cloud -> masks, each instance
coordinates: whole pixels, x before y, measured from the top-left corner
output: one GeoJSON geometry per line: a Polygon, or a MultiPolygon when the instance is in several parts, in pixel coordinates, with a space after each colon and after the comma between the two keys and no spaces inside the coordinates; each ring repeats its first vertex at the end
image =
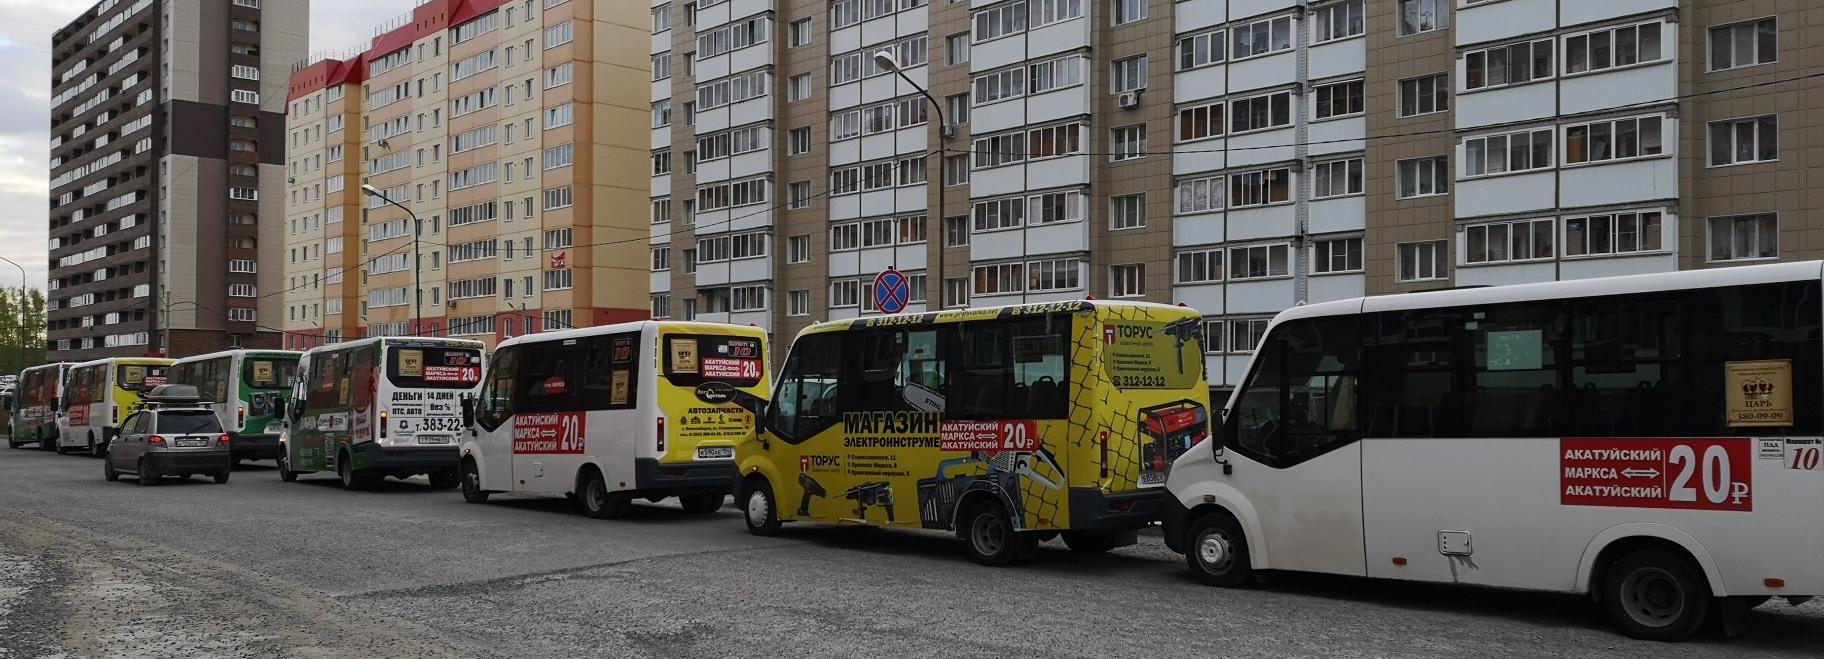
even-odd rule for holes
{"type": "MultiPolygon", "coordinates": [[[[48,243],[48,208],[51,34],[94,5],[96,0],[0,0],[0,97],[7,106],[0,113],[0,207],[8,210],[0,219],[0,256],[19,263],[29,272],[28,280],[35,286],[45,286],[48,243]]],[[[312,0],[310,34],[312,51],[366,48],[376,26],[411,9],[414,0],[312,0]]],[[[13,285],[18,272],[0,262],[0,285],[13,285]]]]}

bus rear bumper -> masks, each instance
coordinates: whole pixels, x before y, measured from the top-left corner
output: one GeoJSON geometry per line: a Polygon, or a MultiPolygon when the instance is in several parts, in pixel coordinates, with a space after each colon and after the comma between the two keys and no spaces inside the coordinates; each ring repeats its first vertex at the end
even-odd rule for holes
{"type": "Polygon", "coordinates": [[[352,464],[358,469],[379,471],[391,475],[404,476],[432,473],[447,470],[454,471],[460,467],[460,449],[456,446],[414,447],[401,447],[383,446],[375,442],[364,442],[352,445],[351,449],[354,453],[352,464]]]}
{"type": "Polygon", "coordinates": [[[1074,530],[1113,530],[1141,528],[1160,521],[1162,492],[1158,489],[1124,493],[1106,493],[1098,488],[1071,488],[1069,494],[1071,517],[1070,528],[1074,530]]]}
{"type": "Polygon", "coordinates": [[[234,435],[231,439],[231,448],[234,460],[251,460],[276,459],[279,454],[279,434],[244,434],[234,435]]]}
{"type": "Polygon", "coordinates": [[[670,496],[712,492],[716,491],[729,492],[737,480],[737,469],[734,460],[705,461],[684,463],[662,463],[650,458],[635,459],[635,490],[655,496],[670,496]]]}

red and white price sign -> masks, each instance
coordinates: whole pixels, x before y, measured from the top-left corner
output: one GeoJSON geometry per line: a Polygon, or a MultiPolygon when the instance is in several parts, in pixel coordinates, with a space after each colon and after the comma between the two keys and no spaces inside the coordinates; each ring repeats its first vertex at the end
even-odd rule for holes
{"type": "Polygon", "coordinates": [[[745,380],[754,380],[761,378],[761,362],[755,359],[725,358],[717,357],[706,357],[701,360],[702,375],[707,378],[745,380]]]}
{"type": "Polygon", "coordinates": [[[1752,511],[1753,445],[1749,438],[1562,438],[1560,452],[1560,488],[1562,505],[1733,511],[1752,511]]]}
{"type": "Polygon", "coordinates": [[[481,366],[423,366],[423,380],[427,382],[472,384],[480,381],[481,375],[481,366]]]}
{"type": "Polygon", "coordinates": [[[1040,440],[1036,423],[1032,420],[979,420],[975,421],[946,421],[941,425],[940,449],[946,451],[965,451],[995,454],[1003,452],[1033,452],[1039,448],[1040,440]]]}
{"type": "Polygon", "coordinates": [[[578,412],[520,414],[515,416],[512,437],[514,454],[581,454],[585,452],[584,415],[578,412]]]}

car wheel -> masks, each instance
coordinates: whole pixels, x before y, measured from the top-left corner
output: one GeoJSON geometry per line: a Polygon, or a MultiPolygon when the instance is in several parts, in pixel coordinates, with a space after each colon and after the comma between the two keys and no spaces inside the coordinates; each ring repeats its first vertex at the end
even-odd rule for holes
{"type": "Polygon", "coordinates": [[[769,481],[758,480],[747,489],[742,503],[744,521],[750,533],[759,536],[771,536],[777,534],[781,526],[781,521],[777,515],[776,500],[769,481]]]}
{"type": "Polygon", "coordinates": [[[119,480],[120,475],[115,469],[110,458],[104,461],[104,479],[109,482],[115,482],[119,480]]]}
{"type": "MultiPolygon", "coordinates": [[[[479,480],[478,467],[473,461],[464,462],[461,483],[462,493],[465,501],[471,503],[486,503],[491,493],[482,489],[479,480]]],[[[574,501],[574,494],[569,494],[570,498],[574,501]]]]}
{"type": "Polygon", "coordinates": [[[1186,557],[1187,563],[1194,577],[1203,584],[1231,588],[1244,586],[1252,582],[1254,576],[1245,536],[1238,522],[1228,514],[1212,513],[1201,517],[1187,530],[1186,557]]]}
{"type": "Polygon", "coordinates": [[[1037,539],[1015,530],[1006,508],[998,501],[990,500],[976,505],[964,518],[963,533],[966,547],[972,559],[983,565],[997,567],[1009,565],[1025,553],[1026,545],[1034,543],[1037,539]]]}
{"type": "Polygon", "coordinates": [[[1629,636],[1642,640],[1673,641],[1684,639],[1699,629],[1709,615],[1713,602],[1708,584],[1698,570],[1684,557],[1663,549],[1649,548],[1634,551],[1620,558],[1606,571],[1601,596],[1612,620],[1629,636]]]}
{"type": "Polygon", "coordinates": [[[1082,554],[1098,554],[1105,553],[1113,549],[1116,544],[1115,534],[1093,531],[1062,532],[1063,540],[1067,547],[1074,552],[1082,554]]]}
{"type": "Polygon", "coordinates": [[[231,474],[228,471],[213,475],[213,479],[216,484],[225,484],[229,482],[231,474]]]}
{"type": "Polygon", "coordinates": [[[608,492],[604,478],[600,474],[592,471],[584,480],[578,498],[583,514],[598,519],[609,519],[625,515],[631,508],[631,499],[624,494],[608,492]]]}
{"type": "Polygon", "coordinates": [[[429,476],[430,485],[435,489],[449,489],[457,487],[461,481],[461,479],[457,471],[453,469],[446,469],[430,473],[429,476]]]}
{"type": "Polygon", "coordinates": [[[143,457],[137,462],[136,473],[139,485],[144,486],[151,486],[158,485],[162,476],[158,471],[152,468],[143,457]]]}
{"type": "Polygon", "coordinates": [[[693,514],[709,514],[721,509],[726,498],[726,494],[722,492],[711,492],[711,493],[692,495],[684,495],[679,497],[679,501],[685,512],[693,514]]]}

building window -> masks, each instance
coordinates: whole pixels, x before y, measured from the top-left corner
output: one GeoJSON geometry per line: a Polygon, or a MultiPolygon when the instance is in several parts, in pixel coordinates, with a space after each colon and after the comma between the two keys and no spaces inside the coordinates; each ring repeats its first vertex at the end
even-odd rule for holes
{"type": "Polygon", "coordinates": [[[1471,178],[1480,176],[1552,168],[1553,130],[1544,129],[1507,134],[1472,137],[1464,140],[1464,157],[1465,177],[1471,178]]]}
{"type": "Polygon", "coordinates": [[[943,280],[942,305],[946,308],[966,307],[970,297],[970,283],[968,278],[949,278],[943,280]]]}
{"type": "Polygon", "coordinates": [[[970,244],[970,228],[968,216],[952,216],[944,218],[944,229],[945,233],[944,242],[946,247],[966,246],[970,244]]]}
{"type": "Polygon", "coordinates": [[[1126,195],[1119,195],[1111,197],[1111,213],[1110,217],[1111,229],[1115,230],[1139,228],[1146,226],[1145,209],[1145,193],[1126,195]]]}
{"type": "Polygon", "coordinates": [[[807,235],[788,236],[788,263],[808,263],[811,258],[811,237],[807,235]]]}
{"type": "Polygon", "coordinates": [[[1777,116],[1769,115],[1760,117],[1715,122],[1709,123],[1710,157],[1710,166],[1720,166],[1775,161],[1779,159],[1778,150],[1778,125],[1777,116]]]}
{"type": "Polygon", "coordinates": [[[788,291],[788,303],[787,316],[807,316],[810,312],[810,301],[808,289],[802,289],[788,291]]]}
{"type": "Polygon", "coordinates": [[[1448,276],[1447,263],[1447,245],[1445,240],[1397,244],[1398,268],[1398,281],[1405,282],[1436,280],[1444,279],[1448,276]]]}
{"type": "Polygon", "coordinates": [[[1288,168],[1275,169],[1234,174],[1230,176],[1230,208],[1237,208],[1272,204],[1290,201],[1291,176],[1288,168]]]}
{"type": "Polygon", "coordinates": [[[1230,30],[1232,45],[1230,56],[1234,59],[1243,59],[1267,54],[1292,48],[1292,16],[1279,16],[1236,26],[1230,30]]]}
{"type": "Polygon", "coordinates": [[[1729,217],[1709,218],[1710,242],[1710,261],[1769,259],[1778,258],[1778,233],[1777,216],[1773,213],[1729,217]]]}
{"type": "Polygon", "coordinates": [[[1465,55],[1465,86],[1467,90],[1473,90],[1519,84],[1552,77],[1555,71],[1552,60],[1556,42],[1553,38],[1535,41],[1519,43],[1487,50],[1471,51],[1465,55]]]}
{"type": "Polygon", "coordinates": [[[1663,251],[1663,215],[1658,212],[1630,212],[1565,218],[1565,253],[1566,257],[1597,256],[1663,251]]]}
{"type": "Polygon", "coordinates": [[[1176,270],[1177,284],[1196,284],[1218,282],[1224,279],[1224,250],[1220,248],[1181,252],[1177,256],[1176,270]]]}
{"type": "Polygon", "coordinates": [[[1285,91],[1231,101],[1230,116],[1230,132],[1236,133],[1290,126],[1292,122],[1290,109],[1291,103],[1291,92],[1285,91]]]}
{"type": "Polygon", "coordinates": [[[801,127],[788,130],[788,155],[798,155],[808,153],[812,150],[812,139],[810,127],[801,127]]]}
{"type": "Polygon", "coordinates": [[[996,295],[1021,292],[1025,284],[1023,263],[1006,263],[1002,264],[975,266],[972,270],[974,280],[973,295],[996,295]]]}
{"type": "Polygon", "coordinates": [[[1450,0],[1399,0],[1400,24],[1399,35],[1404,36],[1445,29],[1450,26],[1450,0]]]}
{"type": "Polygon", "coordinates": [[[809,99],[812,93],[812,78],[810,73],[805,73],[788,77],[788,101],[801,101],[809,99]]]}
{"type": "Polygon", "coordinates": [[[1178,142],[1185,142],[1220,136],[1224,134],[1226,124],[1224,118],[1226,105],[1222,102],[1207,104],[1183,108],[1178,111],[1176,129],[1178,142]]]}
{"type": "Polygon", "coordinates": [[[1345,238],[1313,241],[1313,271],[1317,274],[1330,274],[1352,272],[1359,272],[1363,270],[1363,239],[1359,237],[1345,238]]]}
{"type": "Polygon", "coordinates": [[[1327,5],[1313,10],[1313,43],[1321,43],[1365,34],[1364,15],[1364,0],[1346,0],[1339,3],[1327,5]]]}
{"type": "Polygon", "coordinates": [[[970,42],[968,33],[962,33],[945,37],[946,49],[946,62],[950,65],[958,65],[968,63],[970,58],[970,42]]]}
{"type": "Polygon", "coordinates": [[[804,18],[790,23],[790,35],[789,44],[794,48],[811,44],[814,36],[812,18],[804,18]]]}
{"type": "Polygon", "coordinates": [[[835,308],[860,307],[861,302],[861,283],[857,280],[840,280],[831,282],[829,306],[835,308]]]}
{"type": "Polygon", "coordinates": [[[1147,15],[1147,8],[1148,0],[1110,0],[1113,4],[1113,24],[1118,26],[1145,19],[1147,15]]]}
{"type": "Polygon", "coordinates": [[[231,101],[239,103],[257,104],[261,101],[258,91],[242,90],[232,90],[231,101]]]}
{"type": "Polygon", "coordinates": [[[1709,30],[1710,45],[1709,70],[1716,71],[1773,63],[1778,61],[1778,35],[1776,18],[1765,18],[1714,27],[1709,30]]]}
{"type": "Polygon", "coordinates": [[[1072,258],[1032,261],[1027,264],[1028,280],[1027,290],[1031,292],[1040,292],[1081,289],[1081,260],[1072,258]]]}
{"type": "Polygon", "coordinates": [[[1146,155],[1146,124],[1135,124],[1111,129],[1111,149],[1110,160],[1115,161],[1121,161],[1141,158],[1146,155]]]}
{"type": "Polygon", "coordinates": [[[1364,81],[1360,80],[1318,85],[1315,90],[1317,99],[1316,118],[1325,119],[1362,113],[1364,109],[1364,81]]]}
{"type": "Polygon", "coordinates": [[[651,296],[651,317],[655,319],[664,319],[670,317],[670,294],[659,294],[651,296]]]}
{"type": "Polygon", "coordinates": [[[1471,264],[1499,263],[1553,258],[1554,252],[1555,222],[1549,219],[1542,219],[1472,225],[1465,228],[1464,262],[1471,264]]]}
{"type": "Polygon", "coordinates": [[[1418,77],[1399,81],[1400,96],[1399,101],[1398,116],[1407,117],[1449,111],[1450,92],[1447,73],[1418,77]]]}
{"type": "Polygon", "coordinates": [[[1363,172],[1364,160],[1360,158],[1316,163],[1313,167],[1315,178],[1313,192],[1314,198],[1323,198],[1363,194],[1363,172]]]}
{"type": "Polygon", "coordinates": [[[949,186],[966,184],[970,182],[971,169],[969,155],[944,156],[944,185],[949,186]]]}
{"type": "Polygon", "coordinates": [[[1229,264],[1228,278],[1233,281],[1287,276],[1290,272],[1289,246],[1285,244],[1244,246],[1229,248],[1227,257],[1229,264]]]}
{"type": "Polygon", "coordinates": [[[1661,155],[1665,153],[1662,137],[1662,116],[1652,116],[1599,121],[1586,124],[1565,126],[1565,163],[1569,165],[1661,155]]]}
{"type": "Polygon", "coordinates": [[[1110,267],[1110,296],[1118,298],[1123,297],[1140,297],[1145,295],[1145,276],[1146,264],[1133,264],[1114,265],[1110,267]]]}
{"type": "Polygon", "coordinates": [[[651,271],[666,271],[670,269],[670,247],[657,247],[651,249],[651,271]]]}
{"type": "Polygon", "coordinates": [[[257,297],[257,289],[254,284],[237,283],[229,285],[229,296],[234,297],[249,297],[247,298],[257,297]]]}
{"type": "Polygon", "coordinates": [[[1117,60],[1112,63],[1112,70],[1113,92],[1120,93],[1141,90],[1147,87],[1148,70],[1146,54],[1117,60]]]}
{"type": "Polygon", "coordinates": [[[1177,41],[1178,60],[1177,65],[1180,72],[1224,62],[1226,57],[1226,32],[1220,30],[1183,37],[1177,41]]]}
{"type": "Polygon", "coordinates": [[[1399,199],[1448,194],[1450,175],[1447,158],[1441,156],[1398,161],[1397,168],[1399,199]]]}
{"type": "Polygon", "coordinates": [[[1567,75],[1597,71],[1659,61],[1662,57],[1661,34],[1661,23],[1656,22],[1612,28],[1565,37],[1565,71],[1567,75]]]}
{"type": "Polygon", "coordinates": [[[1181,214],[1196,213],[1221,210],[1224,204],[1224,192],[1225,176],[1217,175],[1178,180],[1176,184],[1176,213],[1181,214]]]}

